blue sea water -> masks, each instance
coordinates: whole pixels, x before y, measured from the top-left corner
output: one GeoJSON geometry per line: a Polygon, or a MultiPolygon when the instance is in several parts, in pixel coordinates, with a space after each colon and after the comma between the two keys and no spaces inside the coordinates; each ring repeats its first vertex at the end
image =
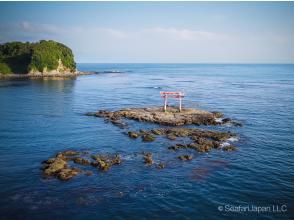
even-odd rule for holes
{"type": "MultiPolygon", "coordinates": [[[[294,65],[162,64],[79,64],[78,69],[88,71],[122,71],[111,73],[104,73],[63,80],[52,79],[16,80],[0,80],[0,219],[294,219],[294,65]],[[166,148],[172,143],[163,138],[151,143],[143,143],[139,140],[131,140],[125,135],[123,130],[99,118],[85,116],[84,113],[101,109],[115,110],[126,107],[138,107],[159,105],[163,104],[158,93],[162,90],[177,90],[184,91],[186,95],[183,104],[188,107],[196,107],[211,111],[222,111],[226,116],[242,122],[244,127],[210,126],[201,128],[234,132],[238,134],[238,141],[233,143],[239,148],[234,152],[225,152],[217,150],[202,154],[193,152],[194,160],[187,162],[181,162],[176,158],[179,153],[171,152],[166,148]],[[55,179],[44,179],[40,169],[42,161],[66,149],[81,149],[99,153],[120,153],[123,158],[122,164],[111,168],[108,172],[96,172],[91,176],[80,175],[65,183],[55,179]],[[161,170],[145,166],[139,153],[143,151],[153,152],[155,160],[167,163],[166,168],[161,170]],[[244,210],[237,213],[238,207],[252,209],[256,207],[263,208],[260,212],[244,210]]],[[[129,126],[136,129],[156,127],[151,124],[130,122],[129,126]]]]}

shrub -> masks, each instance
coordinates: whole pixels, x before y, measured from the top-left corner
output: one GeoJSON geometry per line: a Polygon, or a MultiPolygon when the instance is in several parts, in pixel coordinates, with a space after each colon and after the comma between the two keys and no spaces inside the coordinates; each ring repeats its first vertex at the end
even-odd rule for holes
{"type": "Polygon", "coordinates": [[[63,44],[50,40],[48,41],[42,40],[36,43],[11,42],[4,44],[0,44],[0,62],[3,63],[2,65],[6,72],[10,69],[10,72],[15,73],[27,73],[31,71],[36,71],[43,72],[45,68],[48,71],[57,69],[60,60],[64,66],[70,71],[75,71],[76,67],[74,60],[74,56],[71,49],[63,44]],[[3,64],[5,64],[5,69],[3,65],[3,64]]]}
{"type": "Polygon", "coordinates": [[[3,74],[8,74],[12,73],[12,72],[9,66],[5,63],[0,62],[0,73],[3,74]]]}

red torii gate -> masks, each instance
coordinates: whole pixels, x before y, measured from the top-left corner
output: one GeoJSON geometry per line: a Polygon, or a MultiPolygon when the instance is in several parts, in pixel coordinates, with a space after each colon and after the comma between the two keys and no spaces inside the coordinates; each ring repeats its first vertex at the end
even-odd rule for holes
{"type": "Polygon", "coordinates": [[[163,99],[164,97],[164,111],[166,111],[167,105],[167,101],[168,97],[172,98],[176,98],[179,99],[179,109],[181,112],[182,108],[182,98],[184,97],[184,93],[182,92],[173,92],[165,91],[161,91],[160,94],[163,99]]]}

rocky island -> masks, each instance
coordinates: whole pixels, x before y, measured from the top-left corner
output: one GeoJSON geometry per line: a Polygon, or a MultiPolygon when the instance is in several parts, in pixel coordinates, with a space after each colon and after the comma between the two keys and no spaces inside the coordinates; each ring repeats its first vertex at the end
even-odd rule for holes
{"type": "MultiPolygon", "coordinates": [[[[93,116],[105,119],[105,122],[110,122],[114,125],[122,129],[124,133],[132,140],[141,139],[143,142],[151,144],[161,138],[165,138],[171,143],[165,147],[170,153],[174,152],[176,160],[186,162],[190,161],[195,158],[197,154],[207,153],[213,150],[234,151],[238,148],[231,144],[232,140],[238,136],[232,132],[214,131],[191,127],[191,125],[197,126],[206,125],[220,126],[229,124],[233,126],[241,126],[240,123],[229,118],[224,118],[223,114],[219,112],[210,112],[198,109],[188,108],[182,108],[181,112],[178,108],[172,106],[168,106],[165,112],[163,107],[131,108],[127,108],[114,111],[100,110],[96,112],[90,112],[85,115],[89,116],[93,116]],[[138,131],[130,130],[127,121],[132,120],[142,123],[149,123],[158,125],[152,129],[146,130],[141,129],[138,131]],[[177,152],[182,152],[179,156],[177,152]],[[190,124],[190,127],[185,126],[190,124]]],[[[122,162],[121,155],[117,154],[113,155],[109,154],[90,154],[87,152],[72,150],[65,150],[65,151],[57,153],[55,157],[50,158],[43,162],[42,170],[45,177],[54,177],[61,180],[68,180],[79,174],[91,175],[98,171],[101,172],[108,172],[113,165],[120,165],[122,162]],[[83,169],[88,166],[87,170],[83,169]]],[[[153,159],[153,152],[142,152],[138,155],[135,151],[133,154],[141,157],[142,164],[150,168],[164,169],[168,167],[169,161],[165,161],[161,159],[157,160],[153,159]]]]}
{"type": "Polygon", "coordinates": [[[49,40],[43,40],[33,43],[11,42],[3,44],[0,44],[0,78],[18,78],[35,77],[39,77],[62,76],[60,77],[69,76],[84,75],[85,73],[77,71],[73,53],[71,49],[63,44],[55,41],[49,40]]]}
{"type": "Polygon", "coordinates": [[[115,125],[122,126],[127,124],[121,120],[123,119],[127,119],[139,121],[146,122],[154,123],[162,125],[176,126],[191,125],[191,124],[198,125],[217,125],[226,124],[230,123],[236,126],[241,126],[241,124],[229,118],[223,118],[223,114],[219,112],[210,112],[198,109],[188,108],[183,108],[180,112],[178,108],[171,106],[169,106],[165,112],[162,107],[136,108],[128,108],[115,111],[99,110],[101,111],[87,113],[88,116],[102,117],[110,121],[115,125]]]}

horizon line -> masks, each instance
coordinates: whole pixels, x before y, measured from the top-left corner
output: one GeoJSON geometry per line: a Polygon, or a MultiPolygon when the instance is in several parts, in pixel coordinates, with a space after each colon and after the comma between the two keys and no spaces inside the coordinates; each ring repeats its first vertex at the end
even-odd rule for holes
{"type": "Polygon", "coordinates": [[[204,65],[202,64],[217,65],[223,64],[232,65],[294,65],[294,63],[228,63],[230,62],[220,63],[215,62],[209,63],[198,63],[174,62],[75,62],[78,64],[189,64],[204,65]]]}

